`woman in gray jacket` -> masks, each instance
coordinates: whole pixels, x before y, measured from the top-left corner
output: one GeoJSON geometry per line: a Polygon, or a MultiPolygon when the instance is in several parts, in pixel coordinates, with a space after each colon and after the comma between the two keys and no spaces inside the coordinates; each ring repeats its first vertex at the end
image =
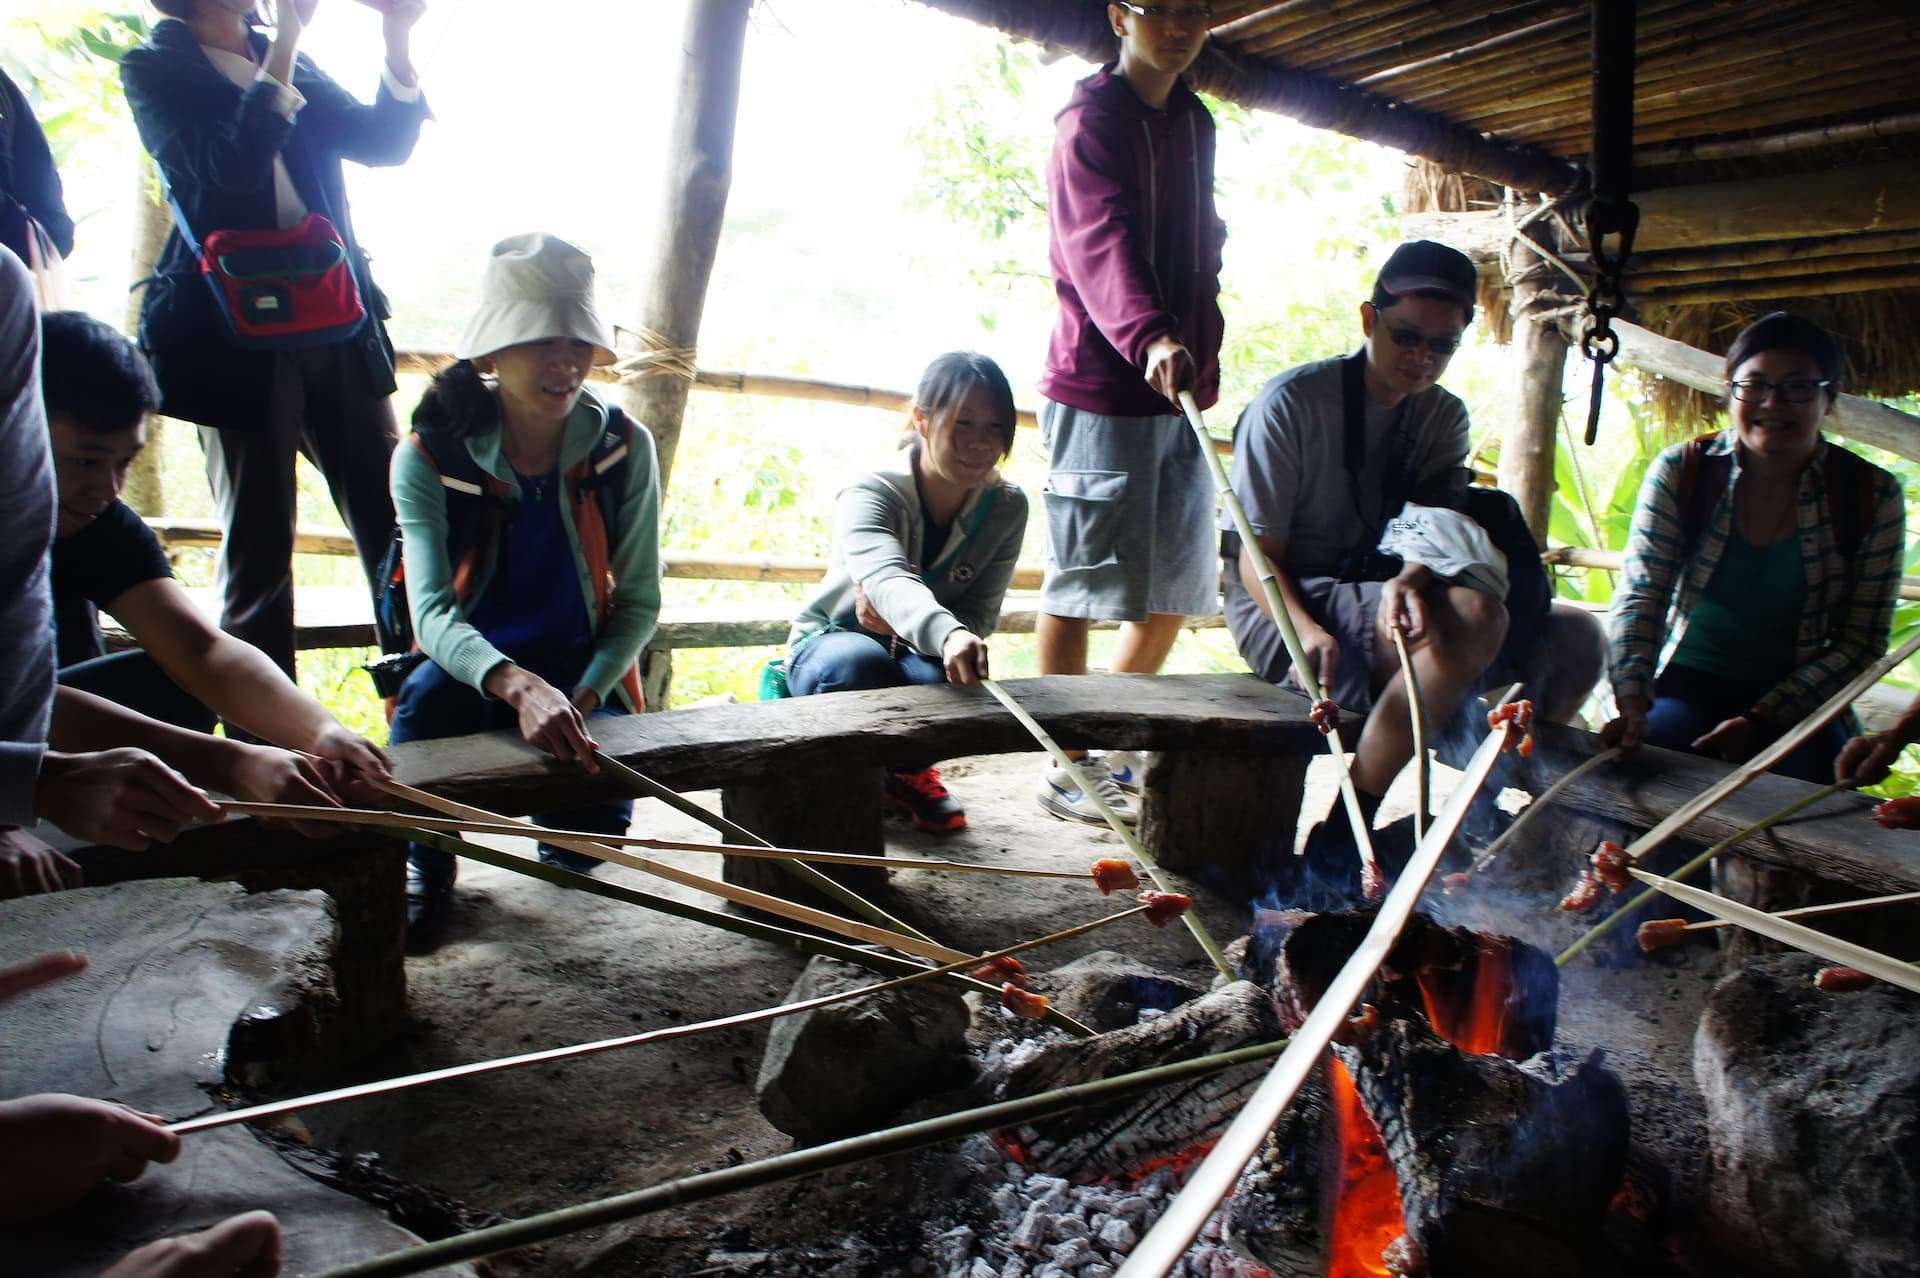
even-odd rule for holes
{"type": "MultiPolygon", "coordinates": [[[[1021,548],[1027,517],[1026,494],[1001,476],[997,466],[1012,450],[1016,416],[1011,391],[1002,370],[984,355],[954,351],[932,361],[916,390],[906,444],[891,465],[864,476],[839,493],[828,575],[821,590],[798,615],[788,641],[787,684],[792,695],[950,682],[973,687],[988,674],[986,638],[992,633],[1021,548]]],[[[943,833],[965,828],[965,815],[932,766],[900,767],[889,773],[886,796],[924,829],[943,833]]]]}

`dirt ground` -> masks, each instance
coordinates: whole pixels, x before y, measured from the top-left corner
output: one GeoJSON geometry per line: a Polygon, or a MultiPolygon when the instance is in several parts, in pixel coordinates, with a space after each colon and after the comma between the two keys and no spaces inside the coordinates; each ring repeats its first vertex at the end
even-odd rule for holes
{"type": "MultiPolygon", "coordinates": [[[[760,1116],[752,1090],[767,1029],[757,1026],[412,1090],[305,1114],[316,1144],[351,1154],[375,1154],[386,1173],[434,1189],[477,1209],[516,1218],[786,1151],[792,1144],[760,1116]]],[[[415,1033],[367,1076],[399,1074],[713,1017],[783,1001],[806,956],[779,947],[471,863],[462,867],[453,929],[437,953],[408,961],[415,1033]]],[[[797,1246],[816,1245],[804,1272],[880,1273],[853,1254],[833,1264],[835,1241],[860,1228],[881,1229],[900,1169],[883,1167],[721,1199],[558,1241],[500,1266],[503,1273],[639,1275],[798,1272],[797,1246]]],[[[1711,954],[1621,972],[1576,963],[1564,973],[1562,1047],[1577,1054],[1602,1045],[1632,1091],[1637,1136],[1686,1150],[1700,1147],[1688,1054],[1711,954]]],[[[1005,858],[1083,870],[1093,858],[1123,851],[1111,833],[1052,820],[1032,801],[1041,757],[1021,754],[953,761],[942,770],[970,816],[965,833],[940,839],[888,818],[889,851],[977,861],[1005,858]]],[[[898,871],[884,904],[941,941],[981,952],[1114,911],[1089,883],[898,871]]],[[[1488,877],[1484,893],[1442,906],[1450,921],[1486,923],[1555,949],[1578,929],[1551,911],[1552,870],[1488,877]]],[[[1204,982],[1212,972],[1184,930],[1128,921],[1028,957],[1042,967],[1111,947],[1204,982]]],[[[635,831],[665,837],[710,838],[704,827],[653,802],[636,805],[635,831]]],[[[1203,918],[1223,943],[1247,930],[1246,905],[1201,898],[1203,918]]],[[[606,867],[609,881],[713,903],[625,868],[606,867]]],[[[1307,820],[1325,812],[1333,792],[1322,760],[1309,777],[1307,820]]],[[[685,853],[667,860],[717,874],[713,857],[685,853]]],[[[1396,790],[1382,819],[1408,809],[1405,794],[1396,790]]],[[[717,811],[718,794],[691,796],[717,811]]]]}

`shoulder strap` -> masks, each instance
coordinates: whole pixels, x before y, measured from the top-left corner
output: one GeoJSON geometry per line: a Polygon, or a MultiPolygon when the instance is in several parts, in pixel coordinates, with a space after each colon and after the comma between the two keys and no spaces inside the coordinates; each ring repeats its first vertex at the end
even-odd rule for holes
{"type": "Polygon", "coordinates": [[[1848,449],[1829,443],[1824,463],[1824,474],[1828,515],[1833,524],[1836,547],[1844,559],[1853,560],[1871,522],[1876,484],[1875,468],[1848,449]]]}
{"type": "MultiPolygon", "coordinates": [[[[1364,378],[1366,351],[1362,349],[1345,358],[1341,367],[1342,385],[1343,459],[1356,517],[1361,513],[1360,486],[1366,460],[1366,394],[1364,378]]],[[[1410,470],[1412,462],[1411,450],[1396,465],[1388,468],[1380,512],[1379,526],[1369,531],[1368,547],[1377,543],[1386,523],[1395,516],[1411,495],[1410,470]]],[[[1395,431],[1405,422],[1409,402],[1404,399],[1396,411],[1395,431]]]]}
{"type": "Polygon", "coordinates": [[[1718,436],[1707,434],[1688,439],[1683,446],[1680,472],[1676,488],[1676,505],[1680,514],[1683,545],[1690,548],[1703,536],[1716,506],[1724,492],[1733,461],[1729,455],[1707,453],[1708,446],[1718,436]]]}
{"type": "Polygon", "coordinates": [[[599,507],[610,548],[617,541],[618,509],[629,475],[634,422],[619,407],[609,405],[607,426],[586,459],[576,487],[578,492],[592,492],[599,507]]]}

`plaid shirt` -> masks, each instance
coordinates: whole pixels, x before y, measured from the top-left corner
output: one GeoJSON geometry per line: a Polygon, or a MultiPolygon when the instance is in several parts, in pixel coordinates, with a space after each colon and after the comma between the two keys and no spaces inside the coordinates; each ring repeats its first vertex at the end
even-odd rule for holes
{"type": "MultiPolygon", "coordinates": [[[[1796,631],[1796,667],[1751,708],[1751,714],[1780,726],[1800,721],[1883,654],[1888,644],[1903,565],[1905,509],[1900,481],[1877,467],[1871,516],[1851,564],[1837,548],[1825,498],[1824,463],[1832,443],[1827,441],[1801,475],[1797,497],[1797,529],[1807,588],[1796,631]]],[[[1725,491],[1688,558],[1678,492],[1684,444],[1667,448],[1654,460],[1640,491],[1624,561],[1623,577],[1610,614],[1610,677],[1616,697],[1654,697],[1654,674],[1680,643],[1693,608],[1711,581],[1728,539],[1741,463],[1732,431],[1723,431],[1706,447],[1709,455],[1733,455],[1725,491]]]]}

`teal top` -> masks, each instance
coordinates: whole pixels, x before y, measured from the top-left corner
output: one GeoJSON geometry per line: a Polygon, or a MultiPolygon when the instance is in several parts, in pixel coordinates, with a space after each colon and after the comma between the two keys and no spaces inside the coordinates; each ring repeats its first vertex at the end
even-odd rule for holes
{"type": "MultiPolygon", "coordinates": [[[[408,600],[419,647],[453,677],[479,690],[487,674],[507,658],[471,621],[456,598],[453,569],[446,551],[448,527],[444,490],[435,466],[422,449],[404,443],[393,452],[389,482],[402,538],[408,600]]],[[[660,491],[654,442],[647,428],[635,422],[627,486],[618,501],[618,543],[609,548],[611,586],[607,614],[593,630],[591,655],[579,684],[593,689],[603,702],[627,700],[620,683],[655,630],[661,602],[659,547],[660,491]]],[[[590,455],[610,420],[605,405],[589,390],[583,392],[566,422],[557,470],[562,477],[590,455]]],[[[570,554],[547,568],[564,576],[570,567],[588,617],[597,615],[597,589],[568,503],[562,500],[559,512],[570,554]]],[[[519,492],[519,478],[500,451],[500,434],[496,429],[466,440],[467,451],[480,468],[519,492]]],[[[484,601],[498,565],[498,555],[477,566],[471,598],[484,601]]]]}
{"type": "Polygon", "coordinates": [[[1744,684],[1770,685],[1797,666],[1797,629],[1807,589],[1799,538],[1791,535],[1764,549],[1752,546],[1732,523],[1725,549],[1704,592],[1695,602],[1687,628],[1671,659],[1672,664],[1738,679],[1744,684]]]}

